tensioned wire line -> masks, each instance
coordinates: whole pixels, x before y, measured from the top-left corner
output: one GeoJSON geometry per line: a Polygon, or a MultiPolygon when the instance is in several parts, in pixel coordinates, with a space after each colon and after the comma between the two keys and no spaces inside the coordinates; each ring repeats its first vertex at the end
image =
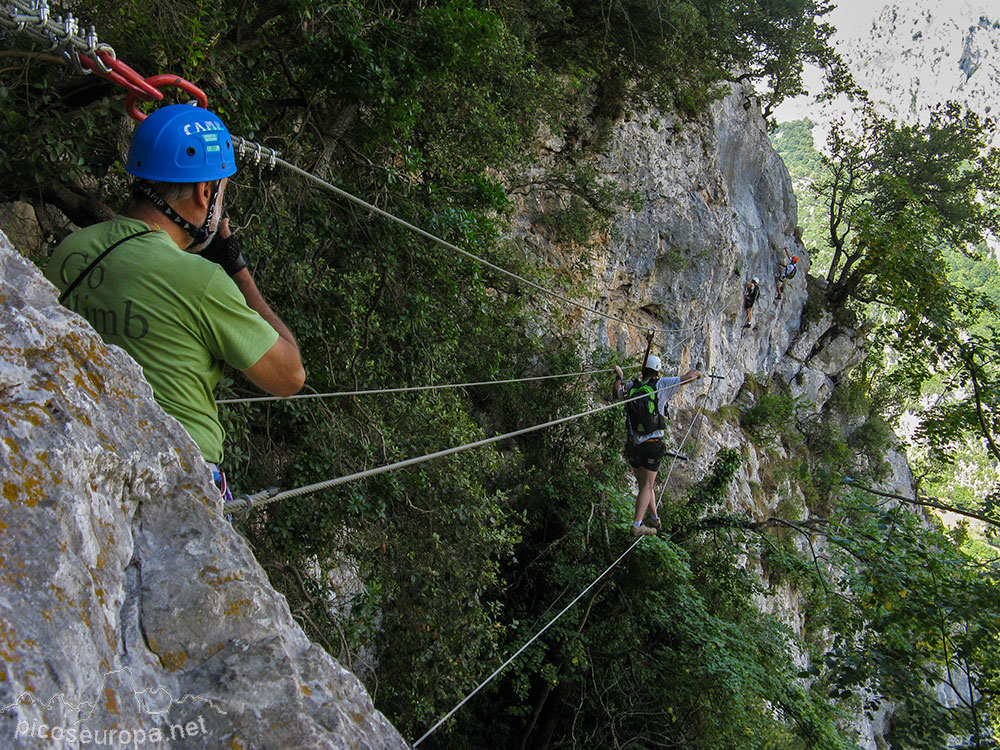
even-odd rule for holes
{"type": "Polygon", "coordinates": [[[407,467],[509,438],[518,436],[622,405],[627,402],[645,397],[641,394],[636,397],[524,429],[496,436],[472,443],[401,461],[286,491],[279,491],[275,488],[241,496],[224,505],[224,512],[228,514],[245,514],[257,507],[269,504],[276,501],[324,490],[342,484],[393,470],[407,467]]]}
{"type": "MultiPolygon", "coordinates": [[[[216,404],[257,403],[262,402],[287,401],[337,397],[370,395],[424,391],[508,384],[601,374],[612,372],[614,368],[608,368],[571,373],[510,379],[450,384],[445,384],[418,386],[407,386],[391,388],[302,394],[284,397],[276,396],[242,397],[216,400],[216,404]]],[[[675,353],[694,335],[692,334],[675,346],[671,351],[675,353]]],[[[633,365],[622,368],[626,370],[636,369],[641,365],[633,365]]]]}
{"type": "Polygon", "coordinates": [[[480,263],[491,269],[523,283],[539,292],[565,303],[587,311],[606,319],[615,321],[640,330],[667,333],[674,333],[692,330],[700,326],[694,326],[683,328],[654,328],[637,324],[616,316],[599,311],[595,308],[546,288],[519,275],[461,248],[342,189],[305,170],[300,168],[281,158],[276,156],[274,162],[316,183],[325,189],[405,228],[443,247],[480,263]]]}
{"type": "MultiPolygon", "coordinates": [[[[440,719],[418,739],[412,743],[412,747],[416,747],[441,726],[468,702],[475,695],[497,676],[581,599],[588,592],[614,568],[641,542],[644,537],[639,537],[610,565],[550,621],[489,676],[484,680],[451,710],[440,719]]],[[[686,440],[698,417],[697,411],[680,445],[686,440]]],[[[664,480],[664,487],[669,479],[676,462],[676,456],[671,464],[664,480]]],[[[645,397],[647,393],[641,396],[623,400],[619,404],[645,397]]],[[[672,387],[666,386],[656,392],[672,387]]]]}
{"type": "MultiPolygon", "coordinates": [[[[411,385],[392,388],[375,388],[357,391],[334,391],[326,393],[299,393],[293,396],[252,396],[244,398],[220,398],[214,403],[221,404],[249,404],[270,401],[292,401],[316,398],[334,398],[338,396],[372,396],[385,393],[408,393],[416,391],[431,391],[452,388],[470,388],[491,385],[507,385],[511,383],[528,383],[539,380],[553,380],[557,378],[571,378],[586,375],[601,375],[615,370],[611,367],[601,370],[585,370],[557,375],[537,375],[526,378],[512,378],[505,380],[483,380],[472,383],[444,383],[437,385],[411,385]]],[[[671,350],[675,352],[691,339],[692,333],[671,350]]],[[[641,365],[630,365],[623,370],[634,370],[641,365]]]]}
{"type": "Polygon", "coordinates": [[[412,743],[412,747],[416,747],[450,718],[475,695],[498,675],[541,636],[550,627],[568,611],[642,541],[642,537],[639,537],[609,566],[558,614],[505,662],[481,683],[458,704],[429,729],[418,739],[412,743]]]}
{"type": "MultiPolygon", "coordinates": [[[[690,425],[684,437],[678,445],[677,452],[681,451],[699,417],[703,412],[716,378],[713,376],[706,392],[704,401],[698,407],[690,425]]],[[[661,487],[660,494],[656,501],[657,507],[661,504],[669,478],[677,459],[677,453],[675,453],[672,459],[669,469],[661,487]]],[[[739,363],[737,358],[733,356],[732,363],[729,369],[721,379],[726,380],[736,368],[739,363]]],[[[743,330],[737,343],[736,354],[738,355],[746,332],[743,330]]]]}
{"type": "Polygon", "coordinates": [[[529,427],[424,455],[376,467],[335,478],[272,494],[267,491],[237,498],[224,506],[224,513],[235,513],[263,506],[274,502],[320,491],[342,484],[363,479],[387,472],[405,468],[432,460],[494,443],[551,427],[621,406],[627,402],[649,397],[647,393],[634,397],[529,427]]]}
{"type": "Polygon", "coordinates": [[[630,401],[645,397],[643,394],[633,398],[600,407],[584,412],[472,443],[385,465],[290,490],[281,491],[270,489],[252,494],[243,495],[224,505],[224,512],[228,514],[240,513],[244,514],[257,507],[269,504],[276,501],[324,490],[345,483],[418,464],[431,460],[539,430],[619,406],[630,401]]]}
{"type": "MultiPolygon", "coordinates": [[[[378,389],[302,394],[285,397],[272,396],[223,399],[216,400],[216,404],[227,404],[312,399],[332,397],[369,395],[413,392],[519,383],[608,373],[613,371],[613,368],[608,368],[571,373],[499,380],[472,382],[467,383],[412,386],[378,389]]],[[[626,369],[635,369],[636,365],[626,369]]]]}
{"type": "MultiPolygon", "coordinates": [[[[340,188],[302,169],[279,157],[276,151],[256,144],[249,144],[248,149],[258,162],[265,154],[268,158],[268,166],[277,163],[294,172],[316,183],[325,189],[391,221],[445,248],[476,261],[485,266],[516,280],[548,296],[570,305],[585,310],[608,320],[612,320],[637,329],[668,333],[681,332],[695,328],[654,328],[637,324],[597,309],[542,286],[470,252],[463,249],[340,188]]],[[[89,47],[97,44],[96,34],[87,40],[89,47]]],[[[245,139],[234,137],[234,142],[245,143],[245,139]]],[[[73,42],[78,42],[75,37],[69,36],[73,42]]],[[[27,28],[23,23],[20,30],[27,28]]]]}
{"type": "MultiPolygon", "coordinates": [[[[684,436],[678,445],[677,450],[673,455],[670,466],[661,486],[660,496],[656,500],[657,509],[662,501],[667,484],[679,454],[691,433],[694,426],[703,411],[708,398],[714,385],[714,378],[710,378],[710,382],[707,390],[705,394],[705,400],[699,405],[691,422],[684,436]]],[[[728,377],[728,373],[723,377],[728,377]]]]}
{"type": "MultiPolygon", "coordinates": [[[[662,501],[665,490],[671,474],[685,443],[690,435],[692,430],[700,415],[704,405],[704,402],[696,411],[695,415],[683,437],[678,444],[677,448],[672,457],[670,465],[662,483],[661,488],[660,497],[656,500],[657,511],[662,501]]],[[[708,392],[710,392],[714,382],[710,382],[708,392]]],[[[706,392],[706,401],[708,396],[706,392]]]]}

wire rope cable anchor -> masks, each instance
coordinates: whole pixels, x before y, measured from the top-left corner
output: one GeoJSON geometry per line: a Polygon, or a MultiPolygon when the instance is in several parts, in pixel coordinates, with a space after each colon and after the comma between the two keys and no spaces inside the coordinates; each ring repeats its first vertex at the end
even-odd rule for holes
{"type": "Polygon", "coordinates": [[[3,19],[3,23],[18,33],[26,33],[36,40],[46,43],[51,41],[51,32],[48,28],[49,14],[48,4],[45,0],[38,2],[34,0],[28,4],[15,0],[10,0],[9,4],[4,9],[9,13],[9,17],[3,19]],[[44,31],[50,31],[48,35],[44,31]]]}
{"type": "Polygon", "coordinates": [[[223,514],[231,514],[235,523],[243,524],[247,521],[256,505],[263,501],[274,497],[279,494],[280,490],[276,487],[270,487],[256,493],[242,495],[231,502],[223,505],[223,514]]]}
{"type": "Polygon", "coordinates": [[[61,27],[61,31],[56,31],[55,35],[56,41],[59,45],[72,44],[75,39],[80,39],[78,34],[79,30],[79,25],[75,17],[69,12],[65,18],[57,17],[56,24],[61,27]]]}
{"type": "Polygon", "coordinates": [[[235,135],[230,135],[235,147],[237,155],[242,158],[249,156],[253,158],[254,164],[260,165],[263,159],[265,162],[263,166],[269,169],[273,169],[276,165],[280,152],[274,149],[235,135]]]}
{"type": "MultiPolygon", "coordinates": [[[[36,15],[32,21],[33,25],[39,29],[47,29],[50,15],[49,8],[47,0],[39,0],[36,2],[33,0],[30,4],[32,10],[36,15]]],[[[19,5],[16,1],[15,6],[19,5]]]]}

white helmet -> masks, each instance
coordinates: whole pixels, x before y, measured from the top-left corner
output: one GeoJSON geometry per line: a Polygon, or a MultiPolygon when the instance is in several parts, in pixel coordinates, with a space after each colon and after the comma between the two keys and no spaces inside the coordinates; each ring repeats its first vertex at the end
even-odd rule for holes
{"type": "Polygon", "coordinates": [[[659,357],[655,355],[649,355],[645,365],[645,368],[658,372],[660,372],[661,368],[661,361],[659,357]]]}
{"type": "Polygon", "coordinates": [[[759,284],[760,281],[758,277],[753,277],[752,282],[755,284],[759,284]]]}

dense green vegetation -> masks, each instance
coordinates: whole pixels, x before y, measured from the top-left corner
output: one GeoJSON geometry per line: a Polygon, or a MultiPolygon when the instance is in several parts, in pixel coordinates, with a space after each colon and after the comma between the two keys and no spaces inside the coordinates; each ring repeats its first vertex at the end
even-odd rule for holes
{"type": "Polygon", "coordinates": [[[815,186],[825,178],[825,171],[822,155],[814,146],[812,121],[807,120],[779,123],[771,133],[771,143],[784,162],[792,179],[798,204],[798,221],[802,231],[802,241],[809,250],[812,274],[825,274],[829,268],[831,251],[825,239],[829,224],[829,212],[815,194],[815,186]]]}
{"type": "Polygon", "coordinates": [[[938,110],[926,126],[902,126],[863,107],[857,127],[834,124],[828,139],[828,157],[813,148],[808,120],[779,125],[773,139],[797,184],[806,245],[815,249],[816,269],[824,275],[826,299],[843,320],[874,320],[869,356],[869,384],[885,414],[898,416],[906,410],[920,414],[916,435],[922,469],[933,479],[956,476],[952,468],[958,455],[978,454],[986,466],[1000,462],[1000,452],[995,445],[998,371],[995,360],[1000,294],[1000,270],[985,241],[1000,229],[997,194],[1000,189],[1000,153],[987,147],[993,124],[950,105],[938,110]]]}
{"type": "MultiPolygon", "coordinates": [[[[988,147],[993,125],[950,105],[939,109],[926,126],[901,126],[864,107],[854,129],[837,122],[831,130],[824,157],[813,146],[809,121],[780,124],[772,137],[795,182],[805,243],[814,250],[814,270],[825,276],[825,299],[842,323],[872,322],[867,361],[853,374],[887,418],[907,420],[913,433],[909,453],[921,490],[934,496],[933,502],[996,519],[1000,487],[1000,451],[996,442],[1000,368],[996,362],[1000,269],[985,240],[998,234],[998,153],[988,147]]],[[[922,601],[905,600],[915,587],[908,571],[889,586],[884,624],[874,611],[862,614],[877,642],[865,638],[856,659],[867,664],[888,645],[893,666],[880,682],[886,688],[908,696],[896,730],[903,746],[942,746],[949,735],[969,736],[969,747],[989,746],[996,740],[976,734],[977,689],[953,674],[952,668],[970,653],[979,652],[972,662],[985,666],[996,660],[996,644],[988,637],[983,651],[982,624],[926,620],[926,611],[968,612],[967,607],[993,607],[994,603],[971,604],[996,584],[996,527],[979,523],[973,532],[965,520],[950,532],[951,544],[922,540],[902,556],[915,556],[912,566],[952,581],[947,587],[919,585],[922,601]],[[920,705],[912,682],[947,675],[957,712],[949,717],[936,701],[920,705]],[[904,652],[921,662],[899,669],[904,652]],[[947,600],[958,592],[970,599],[960,604],[947,600]]],[[[893,516],[892,533],[921,539],[923,531],[893,516]]],[[[852,523],[868,524],[881,514],[881,529],[887,524],[884,512],[867,505],[852,523]]],[[[850,551],[855,562],[867,556],[850,551]]],[[[858,673],[871,678],[869,668],[858,673]]]]}
{"type": "MultiPolygon", "coordinates": [[[[972,579],[948,537],[906,515],[837,502],[841,475],[877,479],[886,433],[873,406],[832,404],[821,416],[761,384],[741,418],[767,456],[765,492],[782,496],[783,517],[753,523],[720,511],[742,458],[720,450],[705,478],[663,504],[663,535],[643,543],[424,747],[675,747],[717,749],[850,748],[851,692],[861,686],[907,705],[898,747],[926,747],[924,736],[963,735],[982,749],[995,691],[995,588],[972,579]],[[948,669],[955,647],[979,669],[979,696],[945,716],[908,673],[915,668],[948,669]],[[809,632],[831,627],[839,641],[796,644],[792,629],[756,606],[787,584],[809,593],[809,632]],[[811,556],[818,536],[838,550],[837,582],[811,556]],[[801,674],[796,649],[812,654],[812,673],[801,674]],[[762,560],[763,578],[746,570],[745,560],[762,560]],[[922,652],[903,649],[908,637],[929,645],[922,652]],[[930,591],[947,580],[947,603],[930,591]],[[812,521],[791,484],[802,485],[812,521]]],[[[569,249],[587,240],[626,196],[599,182],[587,162],[624,109],[651,103],[696,122],[727,81],[749,80],[768,104],[798,90],[802,61],[834,62],[815,0],[627,0],[606,5],[573,0],[454,2],[117,2],[90,1],[73,6],[137,70],[177,73],[201,85],[234,132],[277,148],[291,161],[503,266],[556,286],[560,280],[504,240],[512,205],[509,194],[528,162],[540,123],[568,144],[545,180],[562,209],[545,216],[552,234],[569,249]]],[[[408,739],[416,738],[626,550],[631,498],[620,456],[620,414],[608,412],[524,438],[267,507],[241,527],[305,631],[365,679],[374,700],[408,739]]],[[[314,189],[290,174],[245,167],[227,194],[254,276],[301,343],[311,389],[322,391],[482,380],[573,371],[613,362],[610,352],[582,353],[556,314],[540,322],[519,285],[314,189]]],[[[298,486],[585,410],[608,384],[581,380],[406,395],[227,407],[227,469],[241,490],[298,486]]],[[[72,75],[46,55],[15,45],[0,74],[0,201],[32,201],[53,241],[63,232],[48,205],[86,225],[121,207],[126,185],[119,158],[130,129],[116,90],[101,81],[72,75]]],[[[223,384],[223,397],[249,393],[237,375],[223,384]]]]}

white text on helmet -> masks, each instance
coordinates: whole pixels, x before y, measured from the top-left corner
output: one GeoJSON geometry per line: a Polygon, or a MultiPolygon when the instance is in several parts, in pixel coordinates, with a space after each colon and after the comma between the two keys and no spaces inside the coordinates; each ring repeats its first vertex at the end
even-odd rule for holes
{"type": "Polygon", "coordinates": [[[206,121],[198,123],[200,122],[191,123],[185,126],[183,131],[185,135],[190,135],[193,133],[200,133],[208,131],[215,131],[222,130],[223,126],[219,122],[206,121]]]}

